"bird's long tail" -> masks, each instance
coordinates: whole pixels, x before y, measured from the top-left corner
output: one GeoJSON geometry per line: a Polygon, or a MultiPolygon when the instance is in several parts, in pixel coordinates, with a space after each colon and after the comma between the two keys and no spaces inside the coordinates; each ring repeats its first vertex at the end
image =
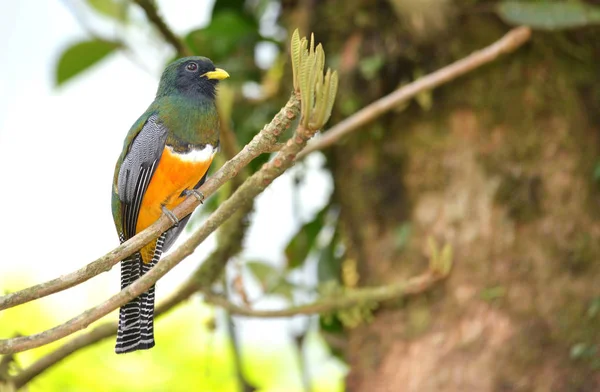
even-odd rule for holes
{"type": "MultiPolygon", "coordinates": [[[[154,323],[155,284],[150,289],[120,308],[119,320],[115,350],[117,354],[125,353],[152,348],[155,344],[153,329],[154,323]]],[[[129,259],[123,260],[121,264],[121,290],[128,286],[151,269],[157,263],[161,256],[165,238],[165,233],[158,238],[151,263],[143,263],[141,256],[137,253],[129,259]]]]}
{"type": "MultiPolygon", "coordinates": [[[[120,308],[117,336],[117,342],[115,348],[116,354],[124,353],[136,350],[140,339],[140,297],[137,297],[120,308]]],[[[140,274],[141,255],[137,253],[121,262],[121,289],[124,289],[134,281],[139,278],[140,274]]]]}

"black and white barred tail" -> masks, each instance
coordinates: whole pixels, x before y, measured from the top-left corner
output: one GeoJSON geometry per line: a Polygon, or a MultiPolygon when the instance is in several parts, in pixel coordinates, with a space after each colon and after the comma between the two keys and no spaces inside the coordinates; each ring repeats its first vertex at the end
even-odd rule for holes
{"type": "MultiPolygon", "coordinates": [[[[155,284],[150,289],[120,308],[119,319],[115,352],[121,354],[135,351],[149,349],[155,346],[154,333],[154,315],[155,293],[155,284]]],[[[161,256],[165,240],[165,232],[157,240],[153,257],[150,263],[144,263],[139,252],[121,262],[121,289],[123,289],[131,284],[137,279],[149,271],[157,263],[161,256]]]]}

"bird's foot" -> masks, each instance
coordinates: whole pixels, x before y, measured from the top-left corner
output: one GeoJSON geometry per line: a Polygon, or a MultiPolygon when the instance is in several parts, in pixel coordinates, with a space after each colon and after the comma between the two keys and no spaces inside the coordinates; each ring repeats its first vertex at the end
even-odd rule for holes
{"type": "Polygon", "coordinates": [[[205,197],[203,193],[194,189],[187,189],[183,192],[186,197],[190,195],[191,195],[195,196],[200,203],[203,204],[205,197]]]}
{"type": "Polygon", "coordinates": [[[162,212],[172,221],[172,225],[173,227],[177,227],[179,224],[179,220],[172,211],[168,209],[164,206],[162,206],[162,212]]]}

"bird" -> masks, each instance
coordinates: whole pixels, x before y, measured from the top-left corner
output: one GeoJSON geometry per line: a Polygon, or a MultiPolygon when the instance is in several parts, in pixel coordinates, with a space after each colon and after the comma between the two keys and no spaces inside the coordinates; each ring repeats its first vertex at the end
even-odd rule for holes
{"type": "MultiPolygon", "coordinates": [[[[171,211],[192,193],[202,202],[204,196],[197,190],[205,181],[208,169],[219,147],[219,120],[215,102],[218,82],[229,77],[227,72],[215,66],[207,57],[193,56],[178,59],[166,66],[161,77],[155,99],[129,130],[115,168],[112,191],[112,212],[120,243],[126,241],[152,224],[164,213],[172,220],[173,226],[160,236],[121,262],[121,291],[151,269],[175,241],[189,220],[189,215],[179,221],[171,211]]],[[[120,354],[154,348],[154,303],[155,285],[150,289],[120,308],[115,353],[120,354]]]]}

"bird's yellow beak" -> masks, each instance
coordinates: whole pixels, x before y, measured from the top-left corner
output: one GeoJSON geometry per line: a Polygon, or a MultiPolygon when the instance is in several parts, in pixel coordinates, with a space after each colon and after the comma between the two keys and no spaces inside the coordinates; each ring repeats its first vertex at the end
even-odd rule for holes
{"type": "Polygon", "coordinates": [[[206,73],[200,76],[205,76],[206,78],[211,79],[222,80],[227,78],[230,76],[225,70],[218,68],[217,68],[213,71],[211,71],[206,73]]]}

